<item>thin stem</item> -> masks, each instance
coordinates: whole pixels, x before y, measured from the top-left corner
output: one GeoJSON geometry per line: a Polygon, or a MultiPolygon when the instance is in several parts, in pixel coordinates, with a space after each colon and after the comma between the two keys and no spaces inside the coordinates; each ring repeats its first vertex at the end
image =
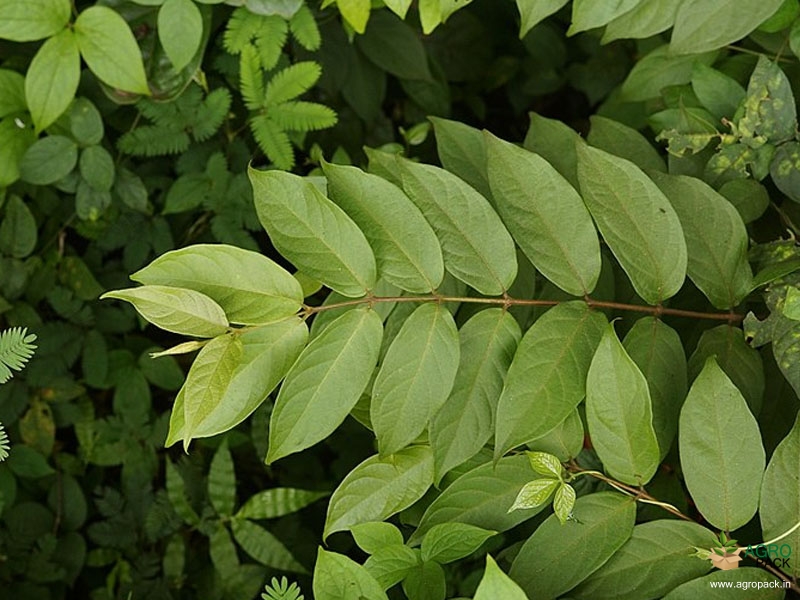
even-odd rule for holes
{"type": "MultiPolygon", "coordinates": [[[[494,298],[444,296],[434,294],[426,296],[403,296],[381,297],[372,296],[319,306],[304,306],[305,316],[309,316],[326,311],[365,304],[371,305],[383,302],[435,302],[439,303],[450,302],[489,304],[507,308],[513,306],[553,306],[559,304],[563,301],[553,300],[531,299],[518,299],[507,296],[494,298]]],[[[734,312],[720,313],[702,312],[665,307],[661,305],[654,306],[638,305],[607,301],[595,300],[586,296],[585,301],[591,308],[601,308],[650,314],[656,317],[666,315],[671,316],[724,321],[731,323],[741,321],[745,316],[734,312]]]]}
{"type": "MultiPolygon", "coordinates": [[[[729,45],[725,48],[732,51],[734,51],[759,57],[762,56],[768,56],[765,53],[733,45],[729,45]]],[[[793,62],[791,59],[779,57],[778,55],[775,60],[777,62],[793,62]]]]}
{"type": "Polygon", "coordinates": [[[800,522],[797,522],[792,528],[773,539],[769,541],[766,541],[758,545],[767,546],[775,543],[788,536],[800,528],[800,522]]]}

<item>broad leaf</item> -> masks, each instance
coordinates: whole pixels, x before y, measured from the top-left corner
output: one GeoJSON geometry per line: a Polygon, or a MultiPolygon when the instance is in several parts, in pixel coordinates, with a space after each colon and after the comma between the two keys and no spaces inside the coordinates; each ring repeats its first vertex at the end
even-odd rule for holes
{"type": "Polygon", "coordinates": [[[231,528],[234,538],[244,551],[259,563],[277,570],[299,573],[306,573],[307,571],[292,555],[286,547],[271,533],[259,525],[246,519],[231,519],[231,528]]]}
{"type": "Polygon", "coordinates": [[[402,182],[404,190],[430,223],[440,240],[446,269],[457,278],[484,294],[499,295],[508,289],[516,276],[517,266],[514,242],[502,222],[486,199],[455,175],[434,166],[415,163],[404,159],[401,163],[402,182]]]}
{"type": "Polygon", "coordinates": [[[464,523],[442,523],[431,528],[422,541],[421,550],[421,557],[423,561],[435,561],[441,564],[446,564],[468,556],[480,548],[486,540],[493,536],[496,532],[464,523]]]}
{"type": "Polygon", "coordinates": [[[495,442],[495,459],[514,447],[541,437],[564,421],[584,398],[586,391],[586,377],[592,357],[603,334],[606,321],[603,315],[590,309],[585,303],[576,301],[555,306],[538,319],[523,337],[509,369],[505,385],[497,407],[495,442]]]}
{"type": "Polygon", "coordinates": [[[65,29],[46,41],[33,58],[25,78],[25,98],[37,131],[40,132],[52,124],[70,106],[78,86],[80,75],[80,57],[75,35],[70,29],[65,29]]]}
{"type": "Polygon", "coordinates": [[[321,492],[290,488],[272,488],[255,494],[248,499],[235,515],[237,519],[271,519],[287,515],[298,511],[324,497],[329,496],[328,492],[321,492]]]}
{"type": "Polygon", "coordinates": [[[577,174],[577,145],[583,143],[583,139],[572,129],[560,121],[543,117],[531,111],[530,115],[531,123],[523,144],[525,148],[541,156],[549,162],[575,189],[580,189],[577,174]]]}
{"type": "Polygon", "coordinates": [[[605,25],[614,19],[630,11],[643,1],[641,0],[608,0],[604,2],[597,2],[593,0],[573,0],[572,11],[572,22],[567,34],[570,35],[605,25]]]}
{"type": "Polygon", "coordinates": [[[32,253],[35,248],[37,240],[37,228],[35,219],[29,208],[20,197],[13,195],[5,202],[3,219],[0,223],[0,251],[15,258],[23,258],[32,253]]]}
{"type": "Polygon", "coordinates": [[[231,429],[248,417],[266,398],[286,374],[306,344],[309,331],[300,319],[295,318],[246,331],[237,337],[242,345],[242,354],[225,390],[206,406],[207,412],[195,419],[193,430],[189,433],[184,429],[183,414],[184,393],[178,394],[170,421],[170,430],[165,445],[169,446],[180,439],[210,437],[231,429]]]}
{"type": "Polygon", "coordinates": [[[736,386],[745,398],[752,413],[757,416],[761,409],[765,387],[765,378],[763,362],[760,353],[746,342],[744,333],[740,328],[729,325],[719,325],[702,333],[697,345],[688,362],[689,382],[693,381],[700,373],[709,357],[714,356],[717,363],[727,376],[736,386]]]}
{"type": "Polygon", "coordinates": [[[600,492],[581,497],[577,501],[574,508],[575,519],[562,525],[555,515],[551,515],[533,534],[520,549],[512,565],[510,576],[533,598],[548,600],[557,598],[576,586],[604,564],[630,537],[634,528],[636,505],[634,500],[613,492],[600,492]],[[542,560],[542,548],[547,548],[547,560],[542,560]]]}
{"type": "Polygon", "coordinates": [[[586,414],[588,427],[593,446],[608,473],[620,481],[633,485],[644,485],[653,477],[660,461],[659,446],[653,426],[652,405],[647,381],[619,341],[612,325],[609,325],[597,348],[587,375],[586,386],[586,414]]]}
{"type": "Polygon", "coordinates": [[[542,274],[570,295],[583,296],[593,291],[600,273],[601,259],[598,237],[590,216],[578,193],[548,162],[539,156],[486,133],[488,176],[495,204],[502,219],[529,260],[542,274]]]}
{"type": "Polygon", "coordinates": [[[658,520],[635,526],[630,538],[605,564],[578,587],[570,593],[570,597],[597,600],[639,600],[660,598],[678,585],[707,573],[711,567],[710,561],[691,555],[692,547],[709,548],[715,546],[716,536],[710,530],[695,523],[673,520],[658,520]]]}
{"type": "Polygon", "coordinates": [[[404,580],[412,569],[420,564],[419,552],[401,543],[382,545],[374,550],[364,564],[364,568],[380,583],[383,589],[387,589],[404,580]]]}
{"type": "Polygon", "coordinates": [[[150,285],[130,289],[111,291],[102,295],[101,299],[117,299],[130,302],[146,320],[163,329],[175,333],[200,337],[213,337],[225,333],[228,328],[228,320],[222,308],[208,296],[199,292],[181,288],[158,285],[150,285]]]}
{"type": "Polygon", "coordinates": [[[667,199],[654,183],[637,167],[628,161],[583,144],[578,144],[578,175],[584,200],[606,242],[630,278],[636,292],[648,303],[658,304],[674,295],[681,288],[686,274],[687,252],[684,236],[678,217],[667,199]]]}
{"type": "Polygon", "coordinates": [[[500,598],[507,600],[528,600],[527,596],[518,585],[499,568],[496,563],[488,553],[486,559],[486,567],[482,578],[476,590],[474,600],[496,600],[500,598]]]}
{"type": "Polygon", "coordinates": [[[657,438],[662,459],[669,452],[676,434],[680,409],[688,391],[686,358],[678,333],[655,317],[645,317],[638,320],[625,336],[623,343],[625,350],[647,380],[652,406],[653,429],[657,438]]]}
{"type": "Polygon", "coordinates": [[[505,531],[532,517],[544,508],[521,510],[508,513],[521,487],[535,477],[525,456],[517,455],[500,459],[496,465],[486,463],[475,468],[462,475],[443,491],[426,510],[416,530],[409,540],[409,544],[418,544],[429,530],[437,524],[455,522],[471,524],[485,529],[500,532],[505,531]]]}
{"type": "Polygon", "coordinates": [[[444,570],[439,563],[432,561],[425,561],[411,568],[402,583],[402,588],[407,598],[417,600],[445,600],[447,593],[447,583],[444,570]]]}
{"type": "Polygon", "coordinates": [[[711,67],[701,63],[695,63],[693,68],[691,84],[695,94],[705,108],[716,117],[732,119],[745,96],[745,90],[736,80],[721,72],[711,67]]]}
{"type": "Polygon", "coordinates": [[[187,450],[198,423],[202,423],[207,417],[220,403],[242,358],[243,352],[243,345],[240,339],[232,334],[216,337],[204,346],[195,359],[180,393],[184,395],[183,404],[183,447],[187,450]]]}
{"type": "Polygon", "coordinates": [[[270,259],[258,253],[231,246],[219,244],[198,244],[163,254],[146,267],[131,275],[132,280],[148,285],[168,285],[186,288],[205,294],[221,306],[230,322],[249,325],[268,323],[293,315],[302,306],[303,300],[302,288],[294,277],[270,259]]]}
{"type": "Polygon", "coordinates": [[[583,448],[585,438],[583,423],[579,412],[576,408],[564,420],[548,433],[527,443],[528,448],[534,451],[543,452],[553,455],[563,462],[567,462],[578,455],[583,448]]]}
{"type": "Polygon", "coordinates": [[[675,54],[688,54],[708,51],[723,47],[746,36],[777,11],[783,0],[707,0],[703,2],[684,2],[678,10],[670,44],[670,51],[675,54]]]}
{"type": "Polygon", "coordinates": [[[567,4],[568,0],[516,0],[521,19],[520,31],[519,38],[524,38],[529,31],[539,23],[549,16],[554,13],[567,4]]]}
{"type": "Polygon", "coordinates": [[[73,140],[61,135],[49,135],[30,144],[19,162],[20,175],[23,180],[36,185],[49,185],[68,175],[76,166],[78,158],[77,147],[73,140]]]}
{"type": "Polygon", "coordinates": [[[697,508],[706,520],[723,531],[735,530],[749,521],[757,511],[762,477],[765,466],[765,454],[758,425],[741,394],[713,358],[709,358],[690,390],[681,412],[679,426],[679,451],[686,486],[697,508]]]}
{"type": "Polygon", "coordinates": [[[434,127],[438,155],[444,168],[462,179],[487,198],[491,200],[491,194],[486,169],[486,154],[484,134],[479,130],[457,121],[453,121],[437,117],[428,117],[434,127]]]}
{"type": "Polygon", "coordinates": [[[92,72],[102,81],[113,88],[146,95],[150,93],[139,48],[127,23],[117,12],[105,6],[91,6],[80,13],[74,24],[74,29],[81,54],[92,72]]]}
{"type": "Polygon", "coordinates": [[[374,252],[379,276],[402,289],[411,292],[431,292],[439,286],[444,275],[444,269],[441,249],[435,234],[419,210],[398,187],[376,175],[368,174],[354,167],[323,163],[323,169],[328,181],[328,192],[332,200],[342,208],[363,231],[374,252]]]}
{"type": "Polygon", "coordinates": [[[499,308],[481,310],[459,329],[460,345],[460,360],[452,392],[449,397],[432,419],[429,428],[430,443],[433,449],[437,483],[450,470],[472,457],[488,442],[494,431],[494,416],[506,373],[516,350],[521,335],[519,325],[511,315],[499,308]]]}
{"type": "Polygon", "coordinates": [[[705,600],[728,600],[732,595],[730,589],[724,584],[730,584],[731,588],[743,588],[737,595],[744,600],[784,600],[785,592],[779,579],[767,571],[759,567],[742,567],[731,570],[718,570],[703,577],[697,578],[680,585],[665,596],[663,600],[695,600],[701,597],[705,600]],[[748,590],[742,586],[748,586],[748,590]]]}
{"type": "Polygon", "coordinates": [[[69,0],[26,0],[22,3],[18,0],[0,0],[0,38],[18,42],[34,41],[55,35],[66,27],[70,17],[71,8],[69,0]]]}
{"type": "Polygon", "coordinates": [[[362,297],[375,286],[376,268],[374,255],[363,233],[343,211],[327,198],[309,181],[288,173],[277,171],[260,171],[250,168],[249,176],[253,186],[256,209],[260,220],[278,251],[305,273],[345,296],[362,297]]]}
{"type": "Polygon", "coordinates": [[[789,79],[778,64],[761,55],[749,81],[744,105],[744,114],[737,123],[738,130],[746,142],[749,138],[753,138],[750,142],[754,149],[760,147],[765,140],[774,143],[780,143],[794,138],[797,127],[797,111],[791,86],[789,79]]]}
{"type": "Polygon", "coordinates": [[[413,446],[383,458],[376,455],[369,458],[358,465],[347,475],[334,492],[329,504],[323,536],[323,540],[333,533],[346,530],[357,524],[384,520],[414,503],[426,492],[433,482],[433,456],[428,446],[413,446]]]}
{"type": "Polygon", "coordinates": [[[649,169],[660,172],[666,172],[666,167],[662,158],[646,137],[634,129],[622,123],[597,115],[592,115],[590,119],[591,127],[587,140],[590,145],[632,162],[642,169],[649,169]]]}
{"type": "MultiPolygon", "coordinates": [[[[431,80],[431,75],[425,50],[419,36],[411,26],[396,16],[384,11],[376,11],[370,18],[369,26],[363,36],[356,37],[356,44],[366,57],[383,70],[401,79],[414,80],[431,80]]],[[[351,24],[358,31],[352,21],[348,19],[351,24]]],[[[342,2],[339,0],[340,10],[342,2]]]]}
{"type": "Polygon", "coordinates": [[[458,367],[459,359],[458,331],[449,310],[439,304],[425,303],[418,307],[405,322],[386,353],[372,389],[370,417],[382,456],[394,453],[414,441],[427,425],[430,419],[450,394],[458,367]]]}
{"type": "Polygon", "coordinates": [[[700,180],[692,177],[671,175],[654,172],[649,174],[669,200],[677,214],[684,233],[688,255],[687,272],[689,277],[717,308],[728,309],[738,305],[751,291],[752,275],[747,256],[748,246],[748,233],[738,211],[726,199],[700,180]]]}
{"type": "Polygon", "coordinates": [[[623,84],[620,92],[621,100],[632,102],[637,102],[659,97],[662,89],[670,86],[689,83],[692,77],[693,68],[696,63],[711,65],[717,56],[717,52],[708,52],[701,54],[691,54],[683,56],[671,54],[669,45],[663,45],[653,50],[639,60],[630,71],[623,84]]]}
{"type": "Polygon", "coordinates": [[[403,546],[404,542],[403,536],[399,529],[394,525],[390,523],[382,521],[377,521],[356,525],[351,528],[351,533],[357,545],[365,552],[369,554],[374,554],[382,548],[389,546],[403,546]]]}
{"type": "Polygon", "coordinates": [[[670,28],[674,22],[678,8],[684,0],[642,0],[631,10],[619,16],[606,25],[602,40],[604,44],[617,39],[638,39],[649,38],[670,28]]]}
{"type": "Polygon", "coordinates": [[[159,40],[174,69],[179,72],[190,63],[201,44],[203,36],[203,20],[199,9],[195,3],[190,0],[166,0],[159,10],[157,22],[159,40]]]}
{"type": "Polygon", "coordinates": [[[271,463],[285,456],[305,449],[326,438],[344,421],[366,387],[377,361],[383,332],[381,318],[370,308],[360,308],[345,313],[330,325],[304,349],[287,375],[276,400],[270,422],[269,447],[266,462],[271,463]]]}
{"type": "MultiPolygon", "coordinates": [[[[800,481],[797,476],[800,471],[800,416],[798,416],[791,431],[775,450],[765,472],[761,489],[759,515],[764,537],[769,540],[776,538],[786,532],[800,520],[800,481]]],[[[793,549],[800,547],[800,530],[795,530],[792,534],[780,540],[779,544],[786,544],[793,549]]],[[[793,559],[783,569],[796,578],[800,573],[800,561],[793,559]]]]}
{"type": "Polygon", "coordinates": [[[534,508],[547,504],[549,499],[562,483],[559,480],[550,478],[546,476],[545,477],[531,481],[523,486],[509,510],[513,511],[521,509],[534,508]]]}
{"type": "Polygon", "coordinates": [[[370,0],[336,0],[338,8],[342,16],[347,22],[357,33],[362,34],[365,32],[366,26],[370,16],[370,0]]]}

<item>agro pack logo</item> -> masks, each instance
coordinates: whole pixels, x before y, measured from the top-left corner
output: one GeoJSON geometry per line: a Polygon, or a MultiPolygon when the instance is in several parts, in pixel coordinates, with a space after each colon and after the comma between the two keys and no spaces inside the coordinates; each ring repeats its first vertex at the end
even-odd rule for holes
{"type": "Polygon", "coordinates": [[[738,568],[740,561],[746,557],[750,557],[762,566],[770,564],[782,569],[791,567],[792,548],[789,544],[765,543],[743,546],[739,546],[735,539],[728,538],[725,533],[721,531],[716,545],[709,549],[696,548],[694,555],[711,561],[714,566],[722,570],[729,570],[738,568]]]}

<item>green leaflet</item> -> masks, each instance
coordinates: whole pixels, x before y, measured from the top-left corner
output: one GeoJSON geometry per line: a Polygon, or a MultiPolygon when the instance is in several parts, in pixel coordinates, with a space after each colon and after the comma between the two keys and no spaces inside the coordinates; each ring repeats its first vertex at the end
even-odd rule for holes
{"type": "Polygon", "coordinates": [[[712,582],[730,582],[732,588],[736,588],[737,584],[745,581],[749,586],[749,591],[743,591],[736,595],[745,600],[782,600],[785,596],[785,592],[782,588],[777,577],[758,567],[741,567],[733,570],[717,570],[703,577],[697,578],[687,582],[676,588],[664,597],[664,600],[696,600],[700,598],[707,600],[728,600],[732,594],[728,588],[718,587],[712,587],[712,582]],[[758,584],[764,585],[761,589],[756,588],[758,584]]]}
{"type": "Polygon", "coordinates": [[[457,121],[453,121],[437,117],[428,117],[434,128],[438,154],[441,162],[445,169],[461,178],[488,199],[491,200],[491,193],[486,171],[486,151],[484,134],[479,130],[457,121]]]}
{"type": "Polygon", "coordinates": [[[411,570],[420,563],[419,552],[412,549],[401,543],[384,545],[374,551],[364,564],[364,568],[379,582],[384,589],[390,588],[405,579],[411,570]]]}
{"type": "Polygon", "coordinates": [[[372,521],[381,521],[410,506],[424,495],[433,482],[433,457],[430,448],[426,446],[412,446],[384,458],[377,455],[370,457],[358,465],[347,475],[334,492],[330,500],[323,535],[323,539],[338,531],[345,531],[355,525],[372,521]]]}
{"type": "Polygon", "coordinates": [[[248,174],[253,187],[255,204],[259,219],[279,252],[295,264],[300,270],[347,297],[362,297],[374,287],[376,278],[375,257],[363,233],[343,211],[327,198],[310,182],[292,174],[278,171],[260,171],[250,168],[248,174]]]}
{"type": "Polygon", "coordinates": [[[0,38],[18,42],[34,41],[55,35],[66,26],[70,18],[70,0],[27,0],[23,3],[16,0],[0,0],[0,38]]]}
{"type": "Polygon", "coordinates": [[[182,288],[159,285],[152,285],[107,292],[99,298],[104,299],[118,299],[130,302],[145,319],[157,326],[173,333],[201,337],[214,337],[225,333],[228,328],[228,320],[222,308],[208,296],[199,292],[182,288]]]}
{"type": "Polygon", "coordinates": [[[666,172],[666,165],[656,149],[651,145],[647,138],[636,130],[622,123],[597,115],[592,115],[590,119],[591,127],[587,140],[590,145],[630,161],[642,169],[650,169],[661,172],[666,172]]]}
{"type": "Polygon", "coordinates": [[[684,232],[687,250],[687,275],[718,309],[729,309],[739,304],[751,292],[752,274],[747,256],[748,246],[748,234],[740,215],[732,204],[706,184],[697,178],[652,172],[650,176],[669,200],[677,214],[684,232]]]}
{"type": "Polygon", "coordinates": [[[633,485],[644,485],[653,477],[660,462],[659,446],[653,426],[652,405],[647,381],[618,339],[612,325],[609,325],[595,352],[586,378],[586,414],[588,427],[593,446],[608,473],[620,481],[633,485]]]}
{"type": "Polygon", "coordinates": [[[65,136],[55,135],[49,135],[34,142],[28,147],[19,163],[20,175],[23,180],[36,185],[49,185],[68,175],[76,166],[78,159],[77,147],[73,141],[65,136]]]}
{"type": "MultiPolygon", "coordinates": [[[[764,474],[760,497],[759,516],[764,537],[768,540],[776,538],[790,529],[800,518],[800,483],[798,476],[800,461],[800,416],[798,416],[791,431],[775,450],[764,474]]],[[[778,544],[788,544],[792,549],[800,547],[800,531],[796,531],[778,542],[778,544]]],[[[796,578],[800,573],[800,561],[794,559],[783,569],[796,578]]]]}
{"type": "Polygon", "coordinates": [[[592,357],[604,331],[605,317],[600,313],[592,311],[584,302],[576,301],[560,304],[547,311],[523,336],[508,372],[505,385],[497,407],[495,442],[495,460],[514,447],[541,437],[556,427],[574,410],[586,394],[586,377],[592,357]]]}
{"type": "Polygon", "coordinates": [[[403,536],[399,529],[394,525],[387,522],[381,521],[379,522],[369,522],[353,526],[350,531],[357,545],[365,552],[369,554],[374,554],[386,546],[402,546],[404,542],[403,536]]]}
{"type": "Polygon", "coordinates": [[[376,175],[368,174],[355,167],[335,165],[323,162],[323,169],[328,181],[328,192],[332,200],[342,208],[363,231],[374,252],[379,276],[402,289],[411,292],[430,292],[438,287],[444,275],[444,268],[441,249],[435,234],[419,210],[398,187],[376,175]]]}
{"type": "Polygon", "coordinates": [[[688,390],[687,375],[687,361],[680,338],[676,331],[654,317],[645,317],[637,320],[623,340],[625,350],[647,380],[652,406],[652,416],[653,428],[657,438],[662,460],[669,451],[677,431],[679,412],[688,390]]]}
{"type": "Polygon", "coordinates": [[[246,519],[235,519],[231,520],[231,530],[236,541],[247,554],[260,563],[277,570],[300,573],[308,572],[291,554],[287,548],[271,533],[259,525],[246,519]]]}
{"type": "Polygon", "coordinates": [[[329,493],[291,488],[272,488],[255,494],[248,499],[234,516],[239,519],[272,519],[296,512],[320,499],[329,495],[329,493]]]}
{"type": "Polygon", "coordinates": [[[700,513],[714,526],[725,531],[735,530],[749,521],[757,511],[762,477],[765,466],[765,455],[758,425],[739,391],[728,378],[713,358],[709,358],[700,374],[692,385],[681,412],[679,424],[679,452],[686,486],[700,513]]]}
{"type": "Polygon", "coordinates": [[[475,592],[474,600],[496,600],[501,598],[504,600],[528,600],[527,596],[520,587],[497,566],[496,562],[492,559],[491,555],[487,554],[486,559],[486,567],[482,578],[475,592]]]}
{"type": "Polygon", "coordinates": [[[636,7],[607,24],[602,39],[603,44],[618,39],[639,39],[648,38],[668,29],[673,25],[677,10],[683,0],[643,0],[636,7]]]}
{"type": "Polygon", "coordinates": [[[573,510],[575,518],[563,525],[554,514],[547,518],[519,550],[509,574],[531,598],[549,600],[557,598],[580,583],[600,567],[626,542],[633,532],[637,504],[633,499],[614,492],[600,492],[581,497],[576,502],[573,510]],[[542,549],[547,549],[546,561],[542,555],[542,549]],[[553,577],[552,573],[558,573],[558,577],[553,577]]]}
{"type": "Polygon", "coordinates": [[[572,11],[572,23],[566,35],[573,35],[579,32],[600,27],[635,8],[643,0],[615,0],[603,2],[597,2],[593,0],[573,0],[572,11]]]}
{"type": "Polygon", "coordinates": [[[715,51],[698,54],[679,56],[670,52],[670,46],[666,44],[655,49],[639,60],[630,71],[622,86],[620,93],[621,99],[628,102],[637,102],[659,97],[663,88],[690,82],[692,77],[692,70],[696,62],[709,65],[713,63],[717,55],[715,51]]]}
{"type": "Polygon", "coordinates": [[[206,418],[223,396],[243,355],[243,345],[240,339],[232,333],[211,339],[200,351],[192,364],[181,392],[184,396],[183,405],[183,413],[184,421],[183,434],[184,450],[188,449],[189,444],[194,435],[195,427],[206,418]]]}
{"type": "Polygon", "coordinates": [[[737,123],[738,129],[745,143],[749,142],[757,150],[765,141],[776,143],[794,139],[797,126],[796,104],[789,79],[778,65],[762,55],[759,59],[749,81],[744,105],[744,114],[737,123]]]}
{"type": "Polygon", "coordinates": [[[38,133],[52,124],[68,108],[74,97],[78,86],[80,75],[80,57],[75,34],[70,29],[65,29],[44,43],[32,60],[25,78],[25,99],[38,133]]]}
{"type": "Polygon", "coordinates": [[[762,358],[759,353],[746,342],[744,333],[741,329],[727,325],[721,325],[703,332],[695,350],[689,358],[688,365],[689,380],[693,381],[701,371],[709,357],[714,356],[717,363],[727,376],[736,386],[745,398],[752,413],[756,415],[760,413],[765,386],[765,376],[762,358]]]}
{"type": "Polygon", "coordinates": [[[158,11],[157,25],[159,40],[175,70],[179,71],[189,64],[202,43],[203,33],[203,20],[199,9],[195,3],[190,0],[166,0],[158,11]]]}
{"type": "Polygon", "coordinates": [[[392,454],[415,440],[423,431],[431,418],[445,401],[450,393],[458,367],[459,359],[458,331],[449,310],[439,304],[425,303],[418,307],[405,322],[386,353],[372,389],[370,419],[376,435],[381,456],[392,454]]]}
{"type": "Polygon", "coordinates": [[[568,0],[516,0],[521,19],[519,39],[523,39],[532,28],[567,4],[568,0]]]}
{"type": "Polygon", "coordinates": [[[81,54],[92,72],[102,81],[111,87],[130,92],[147,95],[150,93],[139,48],[127,23],[116,11],[104,6],[91,6],[80,13],[73,27],[81,54]]]}
{"type": "Polygon", "coordinates": [[[315,600],[341,600],[347,598],[357,598],[361,600],[387,600],[387,597],[380,584],[360,565],[344,555],[326,551],[319,547],[313,577],[313,592],[315,600]]]}
{"type": "Polygon", "coordinates": [[[455,522],[471,524],[487,530],[503,532],[534,516],[546,507],[542,506],[535,508],[508,512],[521,487],[536,477],[532,472],[527,457],[523,455],[516,455],[502,458],[495,465],[490,462],[474,468],[458,478],[441,493],[426,510],[416,530],[408,541],[410,545],[417,545],[432,527],[442,523],[455,522]]]}
{"type": "Polygon", "coordinates": [[[575,189],[580,189],[577,174],[577,145],[584,140],[572,129],[561,121],[543,117],[531,111],[530,115],[531,123],[523,144],[525,148],[545,158],[575,189]]]}
{"type": "Polygon", "coordinates": [[[593,291],[599,277],[601,265],[600,246],[592,220],[578,193],[547,161],[535,154],[486,133],[488,176],[495,204],[502,219],[529,260],[540,272],[563,290],[574,296],[583,296],[593,291]]]}
{"type": "Polygon", "coordinates": [[[420,38],[411,26],[399,18],[384,11],[376,11],[370,18],[369,27],[363,36],[356,37],[356,46],[374,63],[385,71],[401,79],[414,80],[431,80],[431,75],[424,47],[420,38]]]}
{"type": "Polygon", "coordinates": [[[422,212],[433,228],[441,243],[445,266],[451,274],[485,295],[500,295],[510,287],[517,273],[517,266],[514,242],[499,217],[485,198],[456,176],[440,168],[416,163],[403,159],[400,163],[403,189],[422,212]]]}
{"type": "Polygon", "coordinates": [[[304,349],[287,375],[276,400],[270,421],[269,448],[266,461],[271,463],[285,456],[305,449],[326,438],[339,426],[356,403],[367,384],[377,361],[383,332],[381,319],[372,309],[360,308],[345,313],[332,323],[304,349]]]}
{"type": "Polygon", "coordinates": [[[569,595],[577,599],[584,598],[594,600],[639,600],[660,598],[678,585],[707,573],[711,567],[711,562],[692,555],[690,551],[692,547],[709,548],[714,546],[717,537],[710,530],[695,523],[673,520],[658,520],[635,526],[629,540],[601,567],[569,595]]]}
{"type": "Polygon", "coordinates": [[[233,514],[233,510],[236,502],[236,482],[233,461],[226,437],[216,451],[212,459],[209,471],[207,488],[208,492],[208,497],[216,513],[221,517],[229,517],[233,514]]]}
{"type": "Polygon", "coordinates": [[[0,138],[2,142],[0,146],[0,186],[9,186],[20,178],[20,162],[29,147],[37,141],[34,131],[28,128],[22,129],[17,126],[13,119],[0,119],[0,138]]]}
{"type": "Polygon", "coordinates": [[[700,63],[695,63],[693,67],[691,85],[695,94],[705,108],[716,117],[720,119],[725,118],[732,119],[745,96],[745,90],[736,80],[721,72],[707,65],[700,63]]]}
{"type": "Polygon", "coordinates": [[[407,598],[434,600],[440,600],[446,597],[447,589],[447,583],[444,570],[441,565],[436,562],[430,561],[426,561],[412,567],[405,578],[402,583],[402,588],[407,598]]]}
{"type": "Polygon", "coordinates": [[[232,572],[239,568],[239,561],[236,548],[226,527],[219,521],[211,521],[209,537],[209,552],[212,564],[217,571],[221,573],[227,573],[232,572]]]}
{"type": "Polygon", "coordinates": [[[459,329],[460,347],[460,360],[452,392],[446,401],[434,416],[429,426],[429,436],[434,455],[434,461],[437,483],[451,469],[461,464],[476,454],[490,439],[494,430],[494,416],[505,376],[521,336],[519,325],[509,313],[499,308],[481,310],[459,329]]]}
{"type": "Polygon", "coordinates": [[[183,415],[184,389],[176,399],[170,422],[170,429],[165,445],[169,446],[181,439],[208,437],[230,430],[250,415],[263,401],[285,375],[305,345],[308,334],[307,329],[301,319],[290,319],[239,334],[238,338],[242,345],[242,355],[223,393],[216,396],[209,404],[203,417],[195,420],[193,431],[187,433],[184,428],[183,415]]]}
{"type": "Polygon", "coordinates": [[[162,254],[146,267],[131,275],[132,280],[148,285],[169,285],[186,288],[205,294],[221,306],[232,323],[251,325],[269,323],[295,314],[303,303],[302,289],[294,277],[270,259],[258,253],[232,246],[217,244],[199,244],[162,254]]]}
{"type": "Polygon", "coordinates": [[[628,161],[583,144],[578,144],[578,176],[581,186],[581,193],[603,237],[622,267],[628,275],[637,293],[650,304],[657,304],[671,297],[681,288],[686,274],[687,252],[684,236],[678,217],[667,199],[654,183],[637,167],[628,161]]]}
{"type": "Polygon", "coordinates": [[[678,10],[670,44],[670,51],[675,54],[688,54],[717,49],[745,37],[764,21],[775,13],[781,5],[783,0],[707,0],[703,2],[684,2],[678,10]]]}
{"type": "Polygon", "coordinates": [[[449,522],[437,525],[431,528],[424,538],[421,545],[421,560],[426,561],[435,561],[441,564],[446,564],[464,558],[479,549],[486,540],[493,536],[496,532],[464,523],[449,522]]]}

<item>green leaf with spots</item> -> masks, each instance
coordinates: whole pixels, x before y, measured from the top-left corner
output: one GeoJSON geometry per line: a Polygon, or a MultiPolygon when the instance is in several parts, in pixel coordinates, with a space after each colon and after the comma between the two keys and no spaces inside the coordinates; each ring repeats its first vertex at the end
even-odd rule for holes
{"type": "Polygon", "coordinates": [[[795,102],[789,79],[777,63],[773,62],[761,54],[749,81],[744,106],[744,114],[737,123],[738,131],[746,143],[756,149],[766,141],[775,144],[794,138],[797,128],[797,116],[795,102]]]}
{"type": "Polygon", "coordinates": [[[780,191],[794,201],[800,203],[800,143],[792,141],[782,144],[778,146],[770,164],[770,173],[773,181],[780,191]]]}

